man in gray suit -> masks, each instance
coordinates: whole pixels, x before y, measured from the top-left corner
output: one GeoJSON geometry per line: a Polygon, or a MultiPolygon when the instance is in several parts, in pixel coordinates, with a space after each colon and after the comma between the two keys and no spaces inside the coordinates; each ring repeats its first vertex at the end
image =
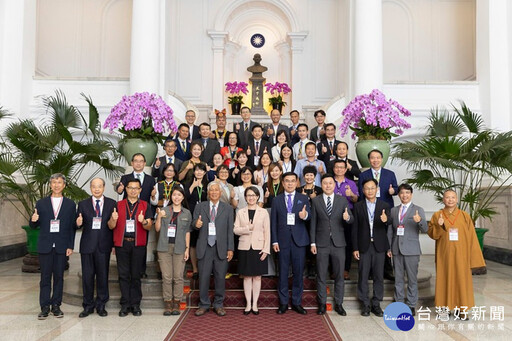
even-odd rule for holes
{"type": "Polygon", "coordinates": [[[323,194],[312,199],[311,204],[312,208],[311,213],[310,239],[311,243],[311,252],[316,255],[317,275],[317,297],[319,306],[317,314],[322,315],[326,313],[326,300],[327,296],[326,283],[328,271],[329,257],[332,259],[332,268],[335,278],[335,291],[334,295],[335,303],[335,310],[339,315],[346,316],[346,312],[342,306],[344,295],[344,271],[346,251],[345,252],[346,243],[343,222],[344,220],[348,225],[352,223],[354,219],[348,205],[347,199],[339,195],[334,195],[335,181],[331,174],[323,174],[321,181],[321,185],[323,194]]]}
{"type": "Polygon", "coordinates": [[[234,223],[233,210],[228,204],[219,201],[221,194],[220,182],[210,182],[207,189],[209,200],[199,203],[195,208],[193,216],[193,225],[199,232],[196,248],[199,270],[199,281],[200,299],[199,308],[195,313],[196,316],[204,315],[209,309],[210,305],[209,293],[210,276],[213,270],[215,289],[215,295],[213,304],[213,308],[216,314],[223,317],[226,313],[223,307],[224,296],[225,292],[225,276],[227,271],[228,263],[233,258],[234,242],[233,227],[234,223]]]}
{"type": "Polygon", "coordinates": [[[209,123],[202,122],[199,127],[201,138],[193,141],[203,145],[204,149],[200,157],[201,161],[206,163],[210,166],[213,166],[213,156],[218,153],[220,153],[220,146],[219,142],[215,139],[210,138],[211,131],[211,127],[209,123]]]}
{"type": "Polygon", "coordinates": [[[412,199],[413,188],[408,184],[401,184],[398,188],[398,196],[401,200],[401,204],[392,208],[390,215],[390,224],[393,228],[388,230],[388,236],[391,246],[391,251],[387,254],[392,253],[395,275],[395,293],[394,298],[396,302],[404,302],[405,294],[405,283],[404,276],[406,272],[408,280],[406,304],[410,307],[413,315],[415,315],[415,308],[418,298],[418,289],[417,282],[418,266],[421,252],[419,240],[419,235],[420,231],[427,232],[428,228],[423,208],[413,204],[412,199]]]}
{"type": "Polygon", "coordinates": [[[290,141],[289,130],[288,132],[288,127],[280,123],[281,116],[281,112],[277,109],[273,109],[270,114],[271,119],[272,123],[266,125],[264,132],[263,138],[268,141],[269,141],[272,147],[277,144],[276,135],[281,130],[285,131],[286,136],[288,141],[290,141]]]}
{"type": "Polygon", "coordinates": [[[251,120],[251,110],[248,106],[241,107],[241,116],[243,120],[241,122],[234,124],[234,130],[238,135],[239,147],[246,149],[249,144],[252,137],[252,128],[259,124],[251,120]]]}

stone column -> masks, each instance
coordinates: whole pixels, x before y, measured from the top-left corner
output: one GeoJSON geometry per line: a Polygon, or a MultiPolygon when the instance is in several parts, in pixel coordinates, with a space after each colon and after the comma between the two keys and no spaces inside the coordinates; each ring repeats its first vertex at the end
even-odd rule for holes
{"type": "Polygon", "coordinates": [[[352,2],[354,6],[354,22],[353,24],[354,34],[352,38],[353,44],[353,77],[352,97],[361,94],[370,92],[374,88],[381,89],[383,81],[383,58],[382,35],[382,0],[357,0],[352,2]]]}
{"type": "Polygon", "coordinates": [[[159,88],[160,82],[160,17],[161,1],[157,0],[133,0],[132,19],[131,46],[130,71],[130,89],[131,93],[148,91],[147,92],[160,94],[159,88]]]}
{"type": "Polygon", "coordinates": [[[305,93],[304,90],[304,86],[303,75],[306,68],[303,53],[303,46],[304,40],[307,36],[309,32],[292,32],[287,34],[290,41],[291,57],[291,63],[292,67],[291,72],[291,79],[292,81],[290,85],[292,91],[288,96],[288,104],[291,110],[296,109],[302,114],[305,93]]]}
{"type": "Polygon", "coordinates": [[[212,80],[212,102],[213,108],[221,110],[224,106],[224,78],[223,80],[224,72],[224,53],[226,38],[229,32],[217,31],[208,31],[208,34],[212,40],[213,59],[212,80]]]}

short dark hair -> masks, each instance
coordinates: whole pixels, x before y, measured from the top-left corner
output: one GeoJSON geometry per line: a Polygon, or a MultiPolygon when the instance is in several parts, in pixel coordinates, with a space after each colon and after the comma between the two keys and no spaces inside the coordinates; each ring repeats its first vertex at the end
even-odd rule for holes
{"type": "Polygon", "coordinates": [[[290,111],[289,115],[290,113],[290,117],[292,113],[297,113],[300,117],[300,112],[299,111],[294,109],[295,110],[290,111]]]}
{"type": "Polygon", "coordinates": [[[144,161],[145,162],[146,162],[146,158],[144,154],[140,153],[136,153],[132,155],[131,161],[133,162],[135,157],[138,156],[142,156],[144,161]]]}
{"type": "Polygon", "coordinates": [[[373,182],[378,188],[378,183],[376,179],[372,178],[364,180],[362,184],[362,188],[364,188],[364,185],[369,182],[373,182]]]}
{"type": "Polygon", "coordinates": [[[342,163],[346,166],[344,167],[347,168],[347,162],[345,160],[339,159],[335,159],[333,163],[333,168],[337,165],[335,164],[342,163]]]}
{"type": "Polygon", "coordinates": [[[309,165],[304,167],[302,172],[303,174],[304,175],[310,173],[314,174],[316,177],[317,173],[317,170],[315,166],[309,165]]]}
{"type": "Polygon", "coordinates": [[[292,176],[296,179],[298,179],[298,177],[296,173],[292,172],[287,172],[283,174],[282,177],[283,181],[286,177],[290,176],[292,176]]]}
{"type": "Polygon", "coordinates": [[[322,181],[327,178],[332,178],[334,181],[334,176],[330,173],[326,173],[322,175],[321,180],[322,181]]]}
{"type": "Polygon", "coordinates": [[[191,129],[190,128],[187,123],[181,123],[178,127],[178,131],[179,130],[183,127],[186,127],[187,129],[191,129]]]}
{"type": "Polygon", "coordinates": [[[309,131],[309,129],[308,125],[304,123],[301,123],[297,125],[297,130],[301,127],[305,127],[307,131],[308,129],[309,131]]]}
{"type": "Polygon", "coordinates": [[[248,109],[251,114],[251,110],[248,106],[244,106],[242,107],[241,107],[240,111],[245,110],[243,109],[248,109]]]}
{"type": "Polygon", "coordinates": [[[328,123],[324,125],[324,130],[331,126],[335,129],[336,129],[336,125],[333,123],[328,123]]]}
{"type": "Polygon", "coordinates": [[[326,115],[325,111],[320,109],[321,110],[316,110],[314,113],[314,117],[316,118],[319,114],[323,116],[327,116],[326,115]]]}
{"type": "Polygon", "coordinates": [[[398,190],[398,194],[402,189],[410,191],[412,193],[413,193],[413,189],[411,185],[407,183],[401,183],[403,184],[399,185],[398,190]]]}
{"type": "Polygon", "coordinates": [[[344,141],[339,141],[338,145],[343,144],[345,145],[347,150],[349,149],[348,143],[344,141]]]}
{"type": "Polygon", "coordinates": [[[171,166],[174,172],[173,180],[176,181],[178,178],[178,173],[176,169],[176,167],[173,163],[169,163],[165,165],[163,169],[162,174],[166,172],[171,166]]]}
{"type": "MultiPolygon", "coordinates": [[[[172,188],[171,193],[171,198],[172,198],[172,194],[176,191],[181,193],[184,197],[183,201],[181,203],[182,206],[188,209],[189,207],[187,197],[184,190],[180,184],[177,184],[175,183],[172,188]]],[[[172,199],[170,200],[172,201],[172,199]]]]}
{"type": "Polygon", "coordinates": [[[263,128],[260,124],[256,124],[252,126],[254,127],[251,128],[251,132],[255,130],[257,128],[261,128],[263,132],[263,128]]]}
{"type": "Polygon", "coordinates": [[[164,142],[163,146],[164,144],[164,148],[166,144],[170,142],[174,143],[176,147],[177,145],[177,144],[176,140],[172,139],[166,139],[164,142]]]}
{"type": "Polygon", "coordinates": [[[250,190],[255,194],[258,196],[258,201],[259,199],[261,194],[260,193],[259,189],[255,186],[250,186],[246,188],[244,192],[244,197],[248,196],[247,195],[247,192],[250,190]]]}
{"type": "Polygon", "coordinates": [[[308,146],[313,145],[315,148],[316,150],[316,143],[312,141],[310,141],[306,143],[304,147],[305,150],[308,146]]]}
{"type": "Polygon", "coordinates": [[[223,169],[229,172],[229,167],[227,165],[223,164],[221,166],[220,164],[217,168],[217,172],[216,170],[217,175],[217,177],[220,171],[221,170],[223,169]]]}
{"type": "Polygon", "coordinates": [[[375,149],[371,150],[368,154],[368,160],[370,157],[371,153],[376,152],[380,154],[381,156],[382,157],[383,157],[383,153],[379,150],[378,149],[375,149]]]}
{"type": "Polygon", "coordinates": [[[202,126],[206,126],[210,128],[211,130],[211,125],[210,124],[206,122],[202,122],[199,126],[200,129],[202,126]]]}
{"type": "Polygon", "coordinates": [[[247,154],[246,150],[239,150],[236,154],[237,159],[243,154],[247,156],[247,154]]]}
{"type": "Polygon", "coordinates": [[[138,187],[142,187],[141,181],[140,180],[136,178],[131,178],[133,179],[129,179],[127,182],[126,187],[128,187],[130,183],[136,183],[140,186],[138,187]]]}

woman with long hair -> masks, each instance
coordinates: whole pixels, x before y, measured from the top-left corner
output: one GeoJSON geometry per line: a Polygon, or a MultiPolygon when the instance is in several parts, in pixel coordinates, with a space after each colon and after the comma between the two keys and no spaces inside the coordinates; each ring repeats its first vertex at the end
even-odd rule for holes
{"type": "Polygon", "coordinates": [[[281,150],[279,163],[283,171],[283,174],[289,172],[293,172],[295,168],[296,162],[294,159],[293,154],[293,149],[289,145],[285,145],[281,147],[281,150]]]}
{"type": "Polygon", "coordinates": [[[238,164],[233,168],[230,169],[229,182],[234,186],[240,186],[242,183],[241,176],[240,178],[241,172],[240,174],[241,169],[247,166],[251,167],[246,163],[248,162],[248,158],[247,154],[245,150],[241,150],[236,153],[236,156],[238,164]]]}
{"type": "Polygon", "coordinates": [[[290,141],[289,141],[287,133],[285,130],[282,129],[277,132],[276,139],[277,142],[275,146],[272,147],[271,152],[273,162],[279,162],[280,159],[281,149],[284,145],[289,145],[290,141]]]}
{"type": "Polygon", "coordinates": [[[261,187],[262,187],[265,182],[267,182],[268,178],[268,173],[269,167],[272,162],[272,158],[268,152],[263,152],[262,156],[261,154],[259,165],[254,173],[254,177],[257,185],[261,187]]]}
{"type": "MultiPolygon", "coordinates": [[[[231,200],[233,208],[234,206],[237,212],[242,208],[246,207],[247,203],[245,200],[245,189],[251,186],[256,186],[261,194],[263,191],[261,187],[256,185],[254,181],[253,172],[251,168],[246,166],[240,170],[240,175],[242,182],[241,186],[236,186],[234,189],[235,194],[233,199],[231,200]]],[[[264,197],[260,196],[257,204],[261,207],[263,207],[263,198],[264,197]]]]}
{"type": "Polygon", "coordinates": [[[179,172],[178,178],[185,186],[189,186],[192,182],[194,177],[194,166],[198,164],[202,163],[206,166],[200,159],[202,153],[204,149],[204,147],[201,143],[197,142],[192,142],[190,146],[191,158],[188,160],[184,161],[179,172]]]}

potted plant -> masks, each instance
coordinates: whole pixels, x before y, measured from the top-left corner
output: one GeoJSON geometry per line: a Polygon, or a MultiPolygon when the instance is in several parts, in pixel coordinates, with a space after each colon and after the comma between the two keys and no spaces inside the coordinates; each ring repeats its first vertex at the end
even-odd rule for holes
{"type": "Polygon", "coordinates": [[[241,105],[244,104],[243,97],[242,93],[246,95],[248,91],[247,87],[248,83],[234,81],[236,82],[227,82],[225,85],[226,89],[224,90],[232,96],[228,96],[228,102],[231,106],[233,116],[234,115],[240,115],[241,105]]]}
{"type": "Polygon", "coordinates": [[[383,166],[389,157],[390,147],[389,143],[391,138],[403,134],[403,130],[412,127],[403,117],[407,117],[411,115],[410,111],[392,99],[386,99],[385,95],[376,88],[371,93],[357,96],[352,100],[342,112],[343,120],[340,126],[340,133],[343,138],[347,134],[349,129],[353,131],[351,136],[353,139],[358,138],[356,146],[356,153],[360,164],[364,167],[370,167],[367,155],[371,150],[375,149],[380,150],[383,154],[383,166]]]}
{"type": "MultiPolygon", "coordinates": [[[[89,106],[88,122],[77,108],[68,104],[63,93],[57,90],[55,95],[43,98],[45,111],[37,121],[30,119],[22,119],[9,123],[0,136],[0,198],[9,201],[28,223],[34,211],[35,204],[40,198],[50,195],[49,178],[53,173],[62,173],[67,177],[67,183],[64,194],[75,201],[82,200],[90,195],[82,189],[94,177],[103,171],[108,178],[113,179],[120,175],[122,169],[113,163],[120,158],[115,145],[101,137],[101,127],[98,113],[91,99],[82,94],[89,106]],[[89,176],[85,176],[84,171],[87,166],[89,176]]],[[[29,253],[37,260],[37,242],[39,230],[23,226],[27,233],[27,246],[29,253]]],[[[4,112],[0,115],[0,119],[7,119],[9,115],[4,112]]]]}
{"type": "Polygon", "coordinates": [[[282,83],[276,82],[275,84],[269,83],[265,83],[265,92],[270,94],[274,96],[269,98],[269,103],[273,109],[278,109],[280,113],[285,105],[286,106],[287,103],[283,101],[283,96],[291,92],[291,88],[286,83],[282,83]]]}
{"type": "Polygon", "coordinates": [[[120,149],[129,164],[131,161],[131,157],[136,153],[141,153],[145,155],[147,164],[152,164],[157,154],[157,144],[161,144],[166,137],[163,131],[171,131],[175,133],[177,130],[177,126],[173,117],[173,111],[158,94],[143,92],[127,96],[123,96],[120,102],[113,107],[102,128],[108,128],[111,134],[116,128],[123,135],[120,141],[120,149]]]}
{"type": "MultiPolygon", "coordinates": [[[[444,191],[449,188],[453,189],[457,192],[460,209],[467,211],[476,225],[479,217],[492,219],[497,213],[493,205],[496,198],[508,188],[508,184],[512,176],[512,132],[498,132],[485,127],[482,117],[468,108],[462,101],[459,108],[453,106],[453,112],[436,108],[431,111],[425,136],[414,141],[407,141],[395,144],[393,152],[393,158],[406,165],[412,176],[407,181],[420,189],[432,192],[441,204],[444,191]]],[[[476,228],[477,235],[483,249],[483,235],[488,229],[476,228]]]]}

